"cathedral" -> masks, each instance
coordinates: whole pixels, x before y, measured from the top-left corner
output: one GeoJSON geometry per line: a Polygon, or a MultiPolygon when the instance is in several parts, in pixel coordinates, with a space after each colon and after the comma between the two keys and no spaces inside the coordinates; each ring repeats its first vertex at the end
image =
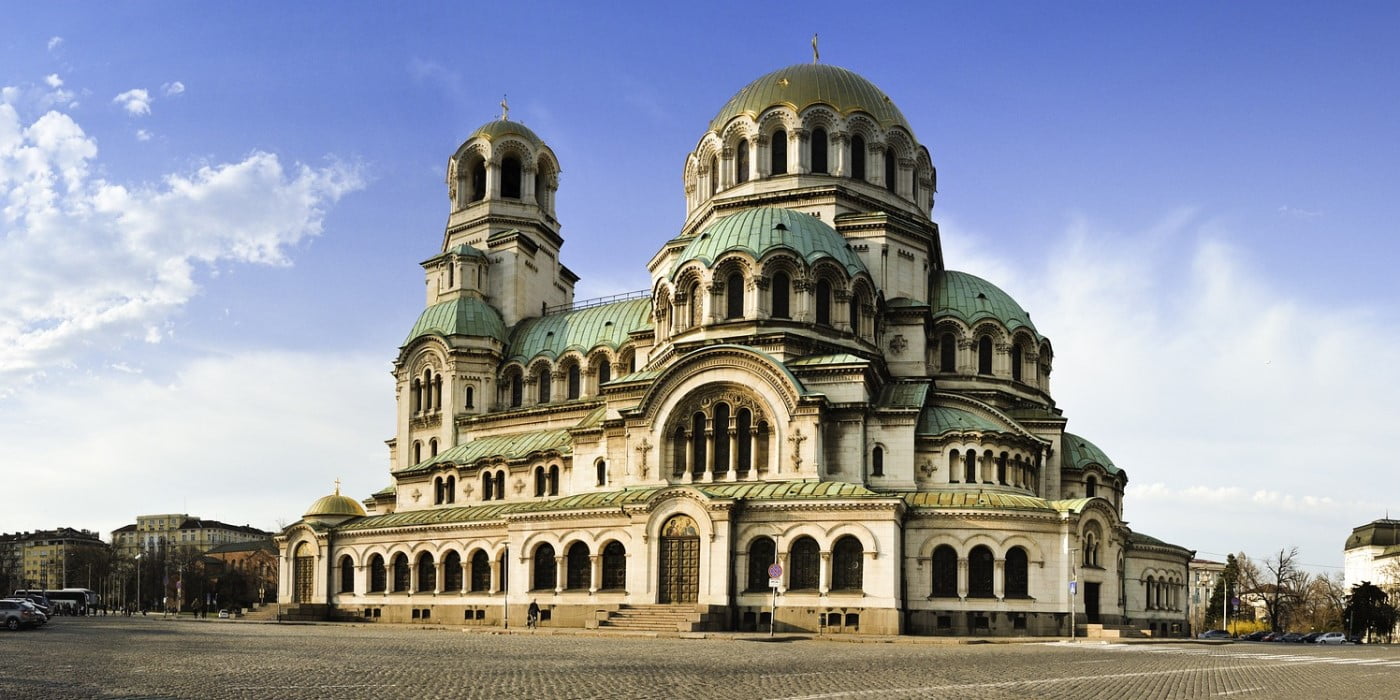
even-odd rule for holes
{"type": "Polygon", "coordinates": [[[504,114],[472,132],[447,160],[445,181],[450,210],[440,249],[425,260],[426,304],[394,356],[396,427],[388,444],[390,485],[360,501],[337,492],[320,499],[276,537],[281,557],[279,599],[291,615],[310,618],[522,627],[533,603],[544,626],[613,629],[1001,636],[1183,634],[1190,551],[1131,530],[1122,518],[1126,473],[1092,442],[1071,432],[1051,393],[1054,346],[1021,305],[988,280],[947,266],[932,213],[938,183],[933,159],[891,97],[861,75],[816,61],[772,71],[741,88],[704,126],[683,164],[685,222],[670,240],[657,240],[646,291],[597,300],[574,300],[575,273],[562,263],[563,236],[555,204],[562,166],[543,137],[504,114]]]}

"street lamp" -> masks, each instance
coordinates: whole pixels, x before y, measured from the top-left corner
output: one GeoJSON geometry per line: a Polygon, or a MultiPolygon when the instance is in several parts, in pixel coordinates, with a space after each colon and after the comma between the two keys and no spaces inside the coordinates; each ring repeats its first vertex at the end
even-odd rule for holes
{"type": "Polygon", "coordinates": [[[1077,553],[1081,550],[1078,548],[1073,548],[1069,550],[1071,569],[1071,579],[1069,584],[1070,600],[1070,636],[1072,642],[1076,639],[1076,612],[1077,586],[1077,553]]]}
{"type": "Polygon", "coordinates": [[[135,558],[137,566],[136,569],[137,578],[136,597],[136,602],[137,612],[141,611],[141,560],[144,552],[136,554],[135,558]]]}

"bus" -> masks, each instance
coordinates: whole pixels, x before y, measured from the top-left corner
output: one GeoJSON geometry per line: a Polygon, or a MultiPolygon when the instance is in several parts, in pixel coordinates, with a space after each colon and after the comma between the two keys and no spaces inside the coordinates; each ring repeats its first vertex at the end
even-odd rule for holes
{"type": "Polygon", "coordinates": [[[42,595],[48,599],[51,612],[78,615],[85,615],[88,611],[96,608],[99,601],[98,595],[93,590],[82,588],[65,588],[52,590],[17,590],[14,594],[21,596],[32,594],[42,595]]]}

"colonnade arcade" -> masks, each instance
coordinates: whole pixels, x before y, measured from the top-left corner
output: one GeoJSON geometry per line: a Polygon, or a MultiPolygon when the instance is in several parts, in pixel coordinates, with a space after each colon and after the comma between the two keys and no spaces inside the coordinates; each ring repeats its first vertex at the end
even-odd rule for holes
{"type": "Polygon", "coordinates": [[[673,409],[665,430],[669,444],[665,457],[673,477],[687,482],[735,481],[774,471],[774,458],[772,420],[762,403],[736,387],[709,391],[688,397],[673,409]]]}
{"type": "Polygon", "coordinates": [[[668,337],[706,325],[738,320],[788,320],[831,327],[873,342],[877,309],[872,285],[863,277],[850,279],[838,265],[817,263],[809,270],[789,256],[779,255],[768,258],[760,265],[738,254],[722,260],[711,270],[696,267],[679,271],[674,286],[662,283],[654,295],[654,314],[658,337],[668,337]]]}

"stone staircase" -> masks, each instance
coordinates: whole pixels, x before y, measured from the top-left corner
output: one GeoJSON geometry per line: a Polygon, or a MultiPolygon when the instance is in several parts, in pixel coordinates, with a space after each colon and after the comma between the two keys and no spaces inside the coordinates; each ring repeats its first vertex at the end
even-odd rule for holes
{"type": "Polygon", "coordinates": [[[1152,637],[1150,632],[1134,626],[1128,625],[1104,624],[1094,623],[1077,625],[1077,636],[1082,639],[1144,639],[1152,637]]]}
{"type": "Polygon", "coordinates": [[[614,610],[598,610],[595,618],[586,626],[602,630],[657,632],[688,632],[704,630],[708,627],[710,615],[700,607],[689,605],[643,604],[645,605],[620,605],[614,610]]]}
{"type": "Polygon", "coordinates": [[[284,605],[281,609],[281,621],[324,621],[329,619],[330,611],[329,606],[322,604],[299,604],[295,605],[284,605]]]}

